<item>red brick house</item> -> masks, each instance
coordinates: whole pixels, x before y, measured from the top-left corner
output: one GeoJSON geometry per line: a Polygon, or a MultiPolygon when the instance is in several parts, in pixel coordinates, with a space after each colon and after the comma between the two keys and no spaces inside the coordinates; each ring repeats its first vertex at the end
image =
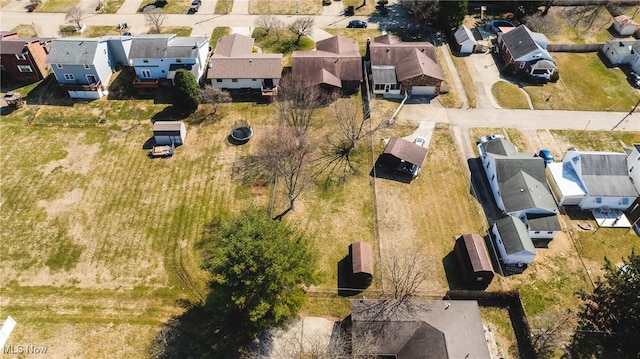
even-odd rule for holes
{"type": "Polygon", "coordinates": [[[47,76],[49,67],[45,62],[47,54],[47,46],[51,39],[45,38],[19,38],[15,32],[2,32],[0,35],[0,64],[1,76],[4,82],[5,79],[17,82],[35,82],[41,80],[47,76]]]}

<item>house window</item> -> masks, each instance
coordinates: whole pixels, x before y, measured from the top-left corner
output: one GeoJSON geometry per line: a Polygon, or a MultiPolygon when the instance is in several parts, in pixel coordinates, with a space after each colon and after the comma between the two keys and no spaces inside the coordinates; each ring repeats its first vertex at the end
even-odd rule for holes
{"type": "Polygon", "coordinates": [[[629,203],[629,198],[625,198],[627,197],[623,198],[622,197],[621,204],[624,205],[628,205],[629,203]]]}
{"type": "Polygon", "coordinates": [[[5,70],[5,69],[4,65],[0,64],[0,70],[5,70]]]}
{"type": "Polygon", "coordinates": [[[480,276],[479,275],[476,279],[477,282],[481,282],[483,279],[484,278],[480,276]]]}
{"type": "Polygon", "coordinates": [[[519,67],[521,69],[523,69],[525,66],[525,62],[520,62],[519,67]]]}
{"type": "Polygon", "coordinates": [[[149,63],[149,60],[147,59],[143,59],[143,63],[149,63]]]}
{"type": "Polygon", "coordinates": [[[64,74],[65,81],[66,80],[75,80],[75,78],[73,74],[64,74]]]}
{"type": "Polygon", "coordinates": [[[534,234],[540,234],[540,231],[535,231],[534,234]]]}
{"type": "Polygon", "coordinates": [[[61,64],[56,64],[56,67],[59,69],[63,69],[63,65],[61,64]]]}
{"type": "Polygon", "coordinates": [[[221,79],[216,79],[217,84],[218,83],[222,83],[224,81],[221,79]]]}
{"type": "Polygon", "coordinates": [[[96,84],[97,82],[95,75],[86,75],[87,82],[90,84],[96,84]]]}
{"type": "Polygon", "coordinates": [[[629,168],[629,173],[631,173],[633,171],[634,167],[635,166],[631,166],[630,170],[629,168]]]}
{"type": "Polygon", "coordinates": [[[547,231],[547,234],[553,234],[553,231],[547,231]]]}
{"type": "Polygon", "coordinates": [[[253,82],[257,81],[257,79],[252,79],[253,82]]]}
{"type": "Polygon", "coordinates": [[[493,181],[495,178],[495,174],[494,174],[491,179],[493,181]]]}
{"type": "Polygon", "coordinates": [[[602,203],[602,198],[600,197],[596,197],[595,200],[596,203],[602,203]]]}
{"type": "Polygon", "coordinates": [[[84,68],[85,69],[89,69],[92,67],[90,65],[86,65],[85,63],[84,68]]]}
{"type": "Polygon", "coordinates": [[[141,76],[144,78],[150,78],[151,76],[151,72],[148,70],[142,70],[141,72],[141,76]]]}
{"type": "Polygon", "coordinates": [[[19,72],[33,72],[31,66],[27,65],[17,65],[19,72]]]}
{"type": "Polygon", "coordinates": [[[176,59],[176,63],[180,63],[183,61],[180,59],[176,59]]]}
{"type": "Polygon", "coordinates": [[[15,54],[15,57],[19,60],[26,60],[26,58],[25,54],[19,53],[21,54],[15,54]]]}
{"type": "Polygon", "coordinates": [[[578,163],[579,159],[579,156],[575,156],[571,159],[574,163],[578,163]]]}
{"type": "Polygon", "coordinates": [[[385,86],[385,84],[375,84],[374,89],[375,90],[379,91],[384,90],[385,86]]]}
{"type": "Polygon", "coordinates": [[[238,79],[232,79],[232,82],[237,83],[238,81],[238,79]]]}
{"type": "Polygon", "coordinates": [[[490,164],[489,161],[486,166],[486,168],[489,168],[490,164]]]}

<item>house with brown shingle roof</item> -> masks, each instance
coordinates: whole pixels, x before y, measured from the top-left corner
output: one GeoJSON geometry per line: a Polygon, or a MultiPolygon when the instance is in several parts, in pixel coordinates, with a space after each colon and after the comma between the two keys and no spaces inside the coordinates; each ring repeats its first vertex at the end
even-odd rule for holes
{"type": "Polygon", "coordinates": [[[230,90],[260,91],[263,96],[271,96],[276,94],[282,71],[282,54],[265,54],[253,52],[254,38],[238,34],[225,36],[218,40],[214,53],[209,60],[209,69],[207,73],[207,81],[214,87],[230,90]]]}
{"type": "Polygon", "coordinates": [[[0,33],[0,63],[1,77],[3,81],[7,79],[19,82],[35,82],[41,80],[47,76],[49,67],[46,62],[46,58],[48,50],[48,45],[52,39],[48,38],[21,38],[14,32],[3,32],[0,33]]]}
{"type": "Polygon", "coordinates": [[[442,83],[445,79],[442,71],[436,61],[436,51],[434,46],[427,42],[403,42],[395,35],[383,35],[376,38],[368,44],[373,87],[373,92],[377,94],[390,95],[398,95],[406,93],[413,95],[439,95],[442,83]]]}
{"type": "Polygon", "coordinates": [[[340,36],[333,36],[333,37],[316,42],[316,50],[312,51],[294,51],[292,57],[292,76],[306,80],[309,86],[321,86],[331,88],[337,88],[347,93],[356,91],[359,87],[362,80],[362,58],[359,51],[359,45],[355,40],[340,36]]]}

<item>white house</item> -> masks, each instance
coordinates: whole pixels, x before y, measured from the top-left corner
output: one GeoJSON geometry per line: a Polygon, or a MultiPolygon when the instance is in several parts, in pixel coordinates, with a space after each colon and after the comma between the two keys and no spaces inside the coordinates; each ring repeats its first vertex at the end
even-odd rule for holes
{"type": "Polygon", "coordinates": [[[476,47],[476,41],[474,36],[470,29],[463,25],[460,25],[453,35],[456,43],[456,50],[462,54],[469,54],[474,52],[476,47]]]}
{"type": "Polygon", "coordinates": [[[633,144],[633,146],[629,148],[624,149],[627,156],[627,161],[628,173],[631,180],[637,193],[640,194],[640,144],[633,144]]]}
{"type": "Polygon", "coordinates": [[[578,205],[582,210],[597,209],[607,209],[626,210],[634,201],[638,195],[630,177],[626,154],[611,152],[587,152],[570,149],[564,156],[560,170],[557,163],[550,167],[548,177],[559,203],[565,205],[578,205]]]}
{"type": "Polygon", "coordinates": [[[614,28],[619,34],[624,36],[633,35],[636,30],[637,30],[639,25],[634,20],[630,18],[626,15],[619,15],[614,18],[613,24],[614,28]]]}
{"type": "Polygon", "coordinates": [[[137,88],[153,88],[162,85],[171,85],[176,71],[180,69],[185,69],[193,73],[197,81],[201,80],[207,68],[207,59],[209,51],[208,37],[178,37],[174,34],[157,34],[155,35],[141,35],[133,37],[129,57],[129,64],[134,67],[136,75],[133,85],[137,88]]]}
{"type": "Polygon", "coordinates": [[[511,216],[507,216],[496,221],[491,228],[491,232],[503,263],[507,264],[528,265],[535,259],[536,251],[532,241],[523,222],[511,216]]]}
{"type": "Polygon", "coordinates": [[[177,145],[175,146],[184,144],[187,132],[184,122],[180,121],[156,121],[153,126],[153,133],[154,139],[156,144],[161,145],[168,145],[172,144],[177,145]]]}
{"type": "Polygon", "coordinates": [[[214,52],[209,61],[209,68],[207,74],[207,79],[213,87],[235,90],[241,89],[259,91],[264,95],[276,95],[282,71],[282,54],[271,54],[253,53],[254,38],[238,34],[224,36],[219,39],[214,52]]]}

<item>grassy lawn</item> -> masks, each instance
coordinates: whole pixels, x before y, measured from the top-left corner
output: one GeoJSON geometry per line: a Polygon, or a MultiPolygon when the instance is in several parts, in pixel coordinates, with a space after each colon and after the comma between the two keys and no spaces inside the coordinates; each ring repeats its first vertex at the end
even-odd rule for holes
{"type": "Polygon", "coordinates": [[[60,33],[65,37],[79,37],[88,38],[104,36],[111,35],[120,35],[123,33],[115,27],[117,26],[88,26],[83,33],[76,31],[74,25],[60,25],[60,33]]]}
{"type": "Polygon", "coordinates": [[[101,13],[113,14],[117,13],[117,12],[124,2],[124,0],[109,0],[105,2],[105,6],[101,9],[101,13]]]}
{"type": "Polygon", "coordinates": [[[464,59],[464,58],[453,55],[451,57],[456,68],[462,83],[465,93],[467,97],[470,108],[475,108],[477,105],[477,96],[475,87],[471,76],[468,68],[464,59]]]}
{"type": "MultiPolygon", "coordinates": [[[[292,15],[296,14],[307,15],[322,15],[322,7],[321,0],[287,0],[283,1],[261,0],[249,0],[249,14],[263,14],[286,15],[292,15]]],[[[225,1],[223,0],[219,0],[218,3],[225,1]]]]}
{"type": "Polygon", "coordinates": [[[226,14],[230,12],[233,8],[234,0],[221,0],[216,2],[215,8],[214,10],[214,14],[226,14]]]}
{"type": "Polygon", "coordinates": [[[46,0],[41,5],[36,8],[35,12],[56,13],[67,13],[74,5],[78,4],[78,0],[46,0]]]}
{"type": "Polygon", "coordinates": [[[630,146],[634,143],[640,143],[640,132],[620,132],[610,131],[606,132],[598,131],[555,130],[553,130],[552,133],[562,139],[562,140],[570,143],[579,150],[588,151],[603,151],[622,152],[622,143],[626,144],[626,146],[630,146]]]}
{"type": "Polygon", "coordinates": [[[28,24],[22,24],[15,27],[10,31],[12,31],[17,33],[19,37],[24,38],[33,37],[37,37],[37,34],[32,25],[28,24]]]}
{"type": "Polygon", "coordinates": [[[556,83],[548,83],[542,86],[532,85],[523,87],[530,96],[535,109],[584,110],[607,111],[628,111],[640,100],[640,95],[626,82],[624,73],[619,68],[607,68],[596,53],[571,54],[567,53],[552,53],[553,57],[558,65],[560,80],[556,83]]]}
{"type": "Polygon", "coordinates": [[[437,64],[438,63],[442,71],[445,76],[445,80],[443,84],[449,85],[450,89],[448,93],[438,95],[437,99],[444,107],[451,108],[459,108],[462,106],[462,102],[458,94],[458,89],[453,85],[452,76],[450,70],[446,64],[442,51],[448,51],[448,49],[443,49],[443,47],[436,47],[437,64]]]}
{"type": "Polygon", "coordinates": [[[548,15],[555,19],[560,31],[550,33],[548,36],[551,43],[578,43],[576,44],[603,42],[610,39],[613,35],[608,30],[612,23],[613,19],[611,15],[604,6],[591,7],[583,6],[572,6],[568,7],[552,7],[548,15]]]}
{"type": "Polygon", "coordinates": [[[492,93],[494,97],[500,106],[504,108],[513,109],[528,109],[529,107],[525,95],[521,93],[521,91],[518,86],[508,82],[504,81],[498,81],[492,85],[492,93]]]}
{"type": "Polygon", "coordinates": [[[283,53],[283,67],[290,67],[292,64],[291,56],[293,51],[306,51],[315,49],[315,42],[307,37],[302,37],[298,43],[296,44],[297,36],[287,31],[283,32],[279,39],[275,35],[271,34],[267,35],[261,28],[255,29],[252,35],[256,40],[254,44],[262,49],[263,53],[283,53]]]}

